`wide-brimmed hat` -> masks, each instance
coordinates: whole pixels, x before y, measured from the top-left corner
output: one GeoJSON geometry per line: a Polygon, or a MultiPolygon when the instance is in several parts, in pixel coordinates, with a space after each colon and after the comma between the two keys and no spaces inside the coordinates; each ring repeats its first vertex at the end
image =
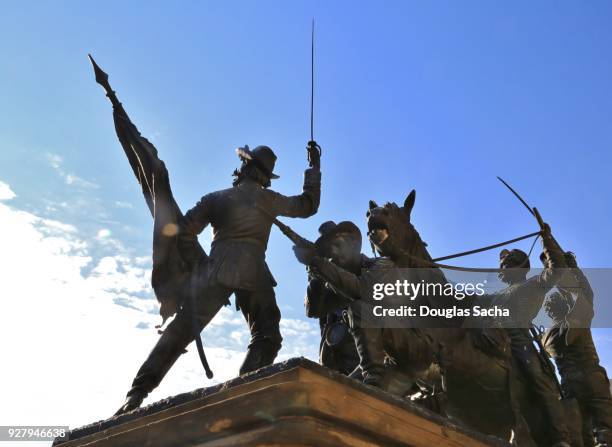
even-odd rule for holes
{"type": "Polygon", "coordinates": [[[270,147],[261,145],[256,147],[252,150],[249,149],[248,145],[235,149],[239,157],[243,160],[251,161],[271,179],[277,179],[280,177],[272,172],[277,158],[273,151],[270,147]]]}
{"type": "Polygon", "coordinates": [[[337,235],[342,234],[347,234],[356,240],[361,244],[362,240],[361,230],[351,221],[343,221],[337,224],[332,221],[326,221],[319,228],[320,237],[315,242],[315,247],[320,251],[326,250],[337,235]]]}

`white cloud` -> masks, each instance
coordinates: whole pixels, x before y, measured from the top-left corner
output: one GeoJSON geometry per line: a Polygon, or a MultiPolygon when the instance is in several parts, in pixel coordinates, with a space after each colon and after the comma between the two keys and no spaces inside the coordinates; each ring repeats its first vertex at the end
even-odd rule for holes
{"type": "MultiPolygon", "coordinates": [[[[112,233],[111,229],[105,228],[101,228],[96,234],[95,239],[97,243],[101,246],[106,248],[109,252],[118,253],[121,255],[126,255],[128,251],[120,240],[111,237],[112,233]]],[[[130,261],[136,263],[141,261],[135,259],[130,261]]]]}
{"type": "MultiPolygon", "coordinates": [[[[150,285],[150,256],[131,257],[122,252],[116,255],[97,258],[92,253],[91,242],[114,241],[102,228],[92,240],[84,240],[76,227],[54,220],[46,219],[0,202],[0,245],[2,252],[0,259],[0,294],[3,298],[3,321],[0,327],[4,363],[0,388],[0,419],[3,424],[78,426],[111,416],[120,405],[138,368],[159,337],[155,328],[161,321],[150,285]]],[[[212,382],[205,378],[194,347],[179,359],[162,383],[149,397],[145,403],[230,379],[237,375],[250,335],[241,314],[230,307],[224,307],[203,333],[207,357],[216,377],[212,382]]],[[[314,323],[283,319],[284,346],[278,361],[298,354],[316,358],[317,340],[308,338],[317,333],[314,323]]],[[[53,162],[61,165],[60,157],[53,162]]]]}
{"type": "Polygon", "coordinates": [[[114,204],[116,207],[121,208],[132,209],[133,207],[133,205],[129,202],[119,201],[115,201],[114,204]]]}
{"type": "Polygon", "coordinates": [[[9,186],[9,185],[5,183],[0,181],[0,201],[3,201],[10,200],[16,197],[16,195],[9,186]]]}
{"type": "Polygon", "coordinates": [[[151,256],[140,256],[134,258],[133,261],[136,265],[141,265],[139,266],[146,265],[150,265],[152,262],[151,256]]]}
{"type": "Polygon", "coordinates": [[[60,169],[63,162],[63,161],[62,157],[57,154],[50,153],[46,153],[46,157],[49,163],[54,169],[60,169]]]}
{"type": "MultiPolygon", "coordinates": [[[[96,261],[86,254],[86,242],[80,239],[72,227],[39,218],[35,215],[0,204],[0,244],[3,248],[0,260],[0,295],[4,297],[3,304],[4,321],[0,327],[0,337],[3,341],[3,355],[12,360],[3,369],[3,379],[0,383],[0,394],[4,397],[0,411],[0,420],[7,424],[57,424],[80,425],[110,416],[120,404],[135,372],[158,337],[154,327],[160,321],[150,288],[150,272],[124,257],[105,257],[96,261]],[[82,273],[84,267],[93,267],[87,276],[82,273]],[[135,329],[142,323],[151,329],[135,329]],[[123,299],[122,305],[116,305],[116,299],[123,299]]],[[[183,356],[176,370],[150,398],[155,400],[203,385],[197,356],[183,356]]],[[[220,358],[227,365],[226,354],[213,350],[207,353],[213,363],[220,358]]],[[[220,379],[230,376],[219,371],[220,379]]]]}
{"type": "Polygon", "coordinates": [[[63,223],[55,220],[49,219],[41,219],[40,221],[42,225],[38,227],[47,234],[57,233],[62,234],[68,233],[73,234],[77,233],[77,229],[72,225],[63,223]]]}
{"type": "Polygon", "coordinates": [[[63,168],[63,161],[62,157],[56,154],[51,153],[47,153],[46,156],[47,160],[52,168],[56,170],[61,178],[63,178],[65,183],[68,185],[79,187],[85,189],[95,189],[99,188],[99,185],[93,182],[84,179],[74,174],[65,172],[63,168]]]}
{"type": "Polygon", "coordinates": [[[99,230],[96,237],[98,239],[102,239],[107,238],[111,235],[111,231],[108,229],[104,228],[99,230]]]}
{"type": "Polygon", "coordinates": [[[247,332],[245,331],[233,331],[230,333],[230,337],[238,343],[242,343],[244,337],[247,332]]]}
{"type": "Polygon", "coordinates": [[[285,360],[294,357],[302,356],[317,360],[318,354],[320,331],[318,324],[313,323],[316,320],[302,320],[287,318],[281,318],[280,327],[283,338],[283,348],[279,355],[278,360],[285,360]]]}
{"type": "Polygon", "coordinates": [[[99,188],[99,185],[81,178],[73,174],[65,174],[64,177],[65,183],[69,185],[77,186],[82,188],[86,188],[95,189],[99,188]]]}

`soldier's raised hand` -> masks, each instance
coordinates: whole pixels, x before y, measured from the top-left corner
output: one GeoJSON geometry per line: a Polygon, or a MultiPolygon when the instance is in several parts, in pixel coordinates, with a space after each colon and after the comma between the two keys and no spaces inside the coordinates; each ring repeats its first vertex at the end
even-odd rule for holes
{"type": "Polygon", "coordinates": [[[307,156],[310,167],[318,169],[320,168],[321,147],[314,141],[309,141],[307,145],[307,156]]]}
{"type": "Polygon", "coordinates": [[[578,268],[577,264],[576,257],[574,253],[570,251],[568,251],[564,253],[566,263],[569,268],[578,268]]]}

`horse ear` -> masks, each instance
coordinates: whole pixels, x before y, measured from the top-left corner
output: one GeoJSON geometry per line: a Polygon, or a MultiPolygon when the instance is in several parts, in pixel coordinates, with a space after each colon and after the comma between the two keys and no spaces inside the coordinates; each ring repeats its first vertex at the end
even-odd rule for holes
{"type": "Polygon", "coordinates": [[[409,194],[405,200],[403,208],[404,212],[409,216],[411,215],[411,212],[415,202],[416,196],[416,191],[413,189],[409,194]]]}
{"type": "Polygon", "coordinates": [[[378,207],[377,203],[375,201],[371,200],[369,202],[369,208],[370,210],[378,207]]]}

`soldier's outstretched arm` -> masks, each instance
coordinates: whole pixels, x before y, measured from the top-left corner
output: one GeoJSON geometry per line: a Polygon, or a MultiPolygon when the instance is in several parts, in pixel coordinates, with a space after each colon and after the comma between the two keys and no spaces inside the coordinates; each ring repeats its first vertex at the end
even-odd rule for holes
{"type": "Polygon", "coordinates": [[[309,268],[309,273],[327,282],[336,291],[350,300],[356,300],[361,298],[361,278],[356,275],[341,268],[330,261],[318,256],[313,244],[308,245],[295,245],[293,248],[294,253],[299,262],[305,265],[309,268]]]}
{"type": "MultiPolygon", "coordinates": [[[[320,201],[321,185],[321,178],[320,163],[317,157],[311,164],[309,168],[305,170],[302,193],[294,196],[285,196],[276,192],[269,190],[270,202],[268,209],[276,216],[297,217],[305,218],[314,215],[318,210],[320,201]]],[[[308,148],[310,153],[312,146],[310,142],[308,148]]]]}
{"type": "Polygon", "coordinates": [[[543,260],[545,267],[542,273],[537,278],[538,285],[548,291],[557,284],[566,272],[567,266],[565,259],[565,255],[561,248],[552,235],[552,233],[549,225],[544,223],[542,228],[543,260]]]}
{"type": "Polygon", "coordinates": [[[361,292],[362,290],[360,278],[356,275],[347,271],[327,260],[320,257],[315,257],[309,265],[311,273],[323,279],[338,292],[346,298],[353,300],[357,300],[361,299],[361,292]]]}

